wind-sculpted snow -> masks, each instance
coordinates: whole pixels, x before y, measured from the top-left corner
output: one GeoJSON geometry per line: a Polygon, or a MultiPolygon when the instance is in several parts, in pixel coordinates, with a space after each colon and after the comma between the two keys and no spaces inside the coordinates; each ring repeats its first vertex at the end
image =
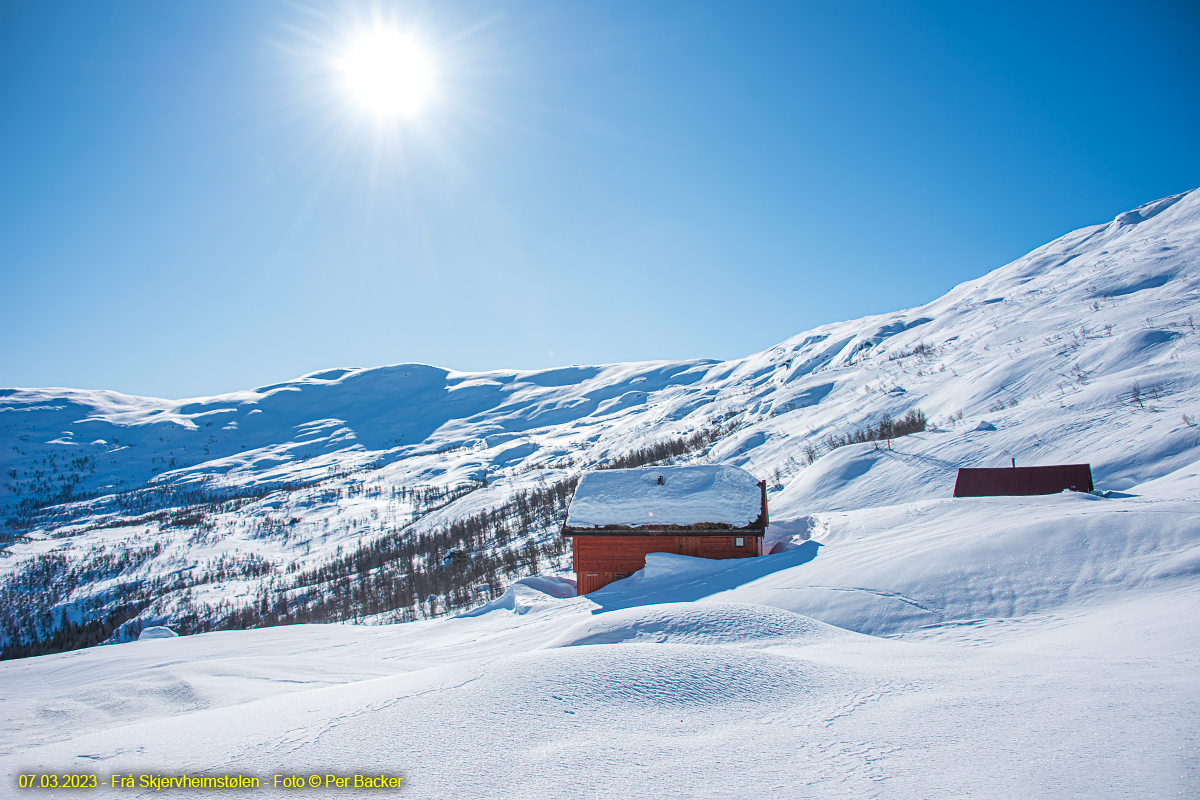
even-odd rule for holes
{"type": "MultiPolygon", "coordinates": [[[[974,498],[917,502],[882,508],[819,515],[822,547],[810,564],[773,571],[710,596],[713,600],[764,604],[795,611],[843,628],[871,634],[894,634],[967,620],[1016,618],[1073,607],[1125,592],[1167,592],[1196,586],[1193,557],[1200,542],[1200,506],[1192,499],[1200,488],[1194,465],[1189,479],[1175,479],[1167,492],[1147,483],[1139,496],[1104,498],[1077,493],[1031,498],[974,498]]],[[[787,558],[786,553],[763,560],[787,558]]]]}
{"type": "Polygon", "coordinates": [[[752,703],[771,705],[798,695],[819,692],[829,679],[812,665],[789,657],[760,653],[748,653],[734,648],[664,643],[654,648],[620,644],[584,653],[575,648],[538,651],[493,664],[479,690],[497,692],[519,685],[528,696],[556,700],[557,707],[601,714],[627,706],[640,706],[650,711],[752,703]]]}
{"type": "Polygon", "coordinates": [[[514,581],[502,595],[460,616],[464,618],[479,616],[498,610],[505,610],[521,615],[555,606],[554,599],[572,598],[576,596],[576,588],[574,580],[548,576],[533,576],[514,581]]]}
{"type": "Polygon", "coordinates": [[[808,644],[848,635],[845,631],[798,614],[767,606],[730,603],[677,603],[641,606],[599,614],[572,627],[550,645],[556,647],[625,643],[637,644],[656,643],[711,645],[727,645],[808,644]]]}
{"type": "Polygon", "coordinates": [[[145,641],[157,639],[167,639],[177,637],[176,633],[168,627],[164,626],[151,626],[142,630],[138,637],[138,641],[145,641]]]}

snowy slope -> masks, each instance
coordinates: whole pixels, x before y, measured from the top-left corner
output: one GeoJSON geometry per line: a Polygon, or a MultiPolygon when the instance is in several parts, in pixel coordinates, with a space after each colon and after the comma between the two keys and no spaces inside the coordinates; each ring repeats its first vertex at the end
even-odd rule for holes
{"type": "MultiPolygon", "coordinates": [[[[404,773],[409,797],[1177,797],[1200,793],[1200,638],[1192,621],[1200,610],[1200,396],[1196,387],[1200,190],[1149,204],[1103,224],[1071,233],[921,308],[821,327],[739,361],[611,365],[536,372],[457,373],[416,365],[328,372],[235,395],[173,402],[73,390],[10,390],[0,394],[7,514],[18,535],[0,560],[13,602],[38,593],[47,576],[73,576],[48,618],[107,607],[131,585],[160,592],[141,620],[169,622],[185,600],[227,610],[242,601],[273,603],[299,570],[324,568],[376,541],[426,539],[434,549],[404,569],[453,569],[502,551],[513,556],[510,577],[566,570],[567,554],[533,548],[550,543],[566,504],[540,517],[525,500],[602,462],[669,441],[681,462],[741,466],[771,486],[771,539],[790,543],[785,553],[730,563],[652,554],[644,571],[581,599],[553,574],[480,590],[472,614],[396,625],[300,625],[139,641],[0,663],[0,769],[9,788],[19,771],[256,773],[404,773]],[[957,467],[1006,465],[1090,461],[1102,495],[949,499],[957,467]],[[832,447],[829,441],[921,408],[933,427],[892,441],[832,447]],[[465,556],[450,533],[473,520],[493,533],[465,556]]],[[[262,791],[263,796],[328,797],[327,790],[262,791]]],[[[94,796],[150,796],[156,792],[102,788],[94,796]]],[[[421,615],[443,614],[451,598],[419,605],[421,615]]],[[[311,585],[334,593],[342,577],[311,585]]]]}

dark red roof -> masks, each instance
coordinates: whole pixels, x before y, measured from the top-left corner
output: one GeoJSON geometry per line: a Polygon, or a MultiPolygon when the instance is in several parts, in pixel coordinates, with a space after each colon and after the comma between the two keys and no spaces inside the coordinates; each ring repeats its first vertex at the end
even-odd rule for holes
{"type": "Polygon", "coordinates": [[[999,468],[963,468],[959,470],[954,491],[954,497],[969,497],[1055,494],[1067,489],[1088,492],[1094,488],[1089,464],[999,468]]]}

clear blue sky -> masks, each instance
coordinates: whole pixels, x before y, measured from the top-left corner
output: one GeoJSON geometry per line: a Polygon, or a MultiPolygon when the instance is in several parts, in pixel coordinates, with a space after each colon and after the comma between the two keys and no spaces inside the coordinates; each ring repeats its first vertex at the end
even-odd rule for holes
{"type": "Polygon", "coordinates": [[[918,305],[1073,228],[1104,221],[1140,203],[1200,186],[1200,6],[1193,2],[1087,3],[570,2],[302,3],[267,0],[0,0],[0,316],[5,327],[0,386],[74,386],[170,397],[198,396],[268,384],[324,368],[418,361],[463,370],[746,355],[821,323],[918,305]],[[336,64],[376,19],[422,41],[435,70],[433,99],[414,117],[380,121],[355,100],[336,64]]]}

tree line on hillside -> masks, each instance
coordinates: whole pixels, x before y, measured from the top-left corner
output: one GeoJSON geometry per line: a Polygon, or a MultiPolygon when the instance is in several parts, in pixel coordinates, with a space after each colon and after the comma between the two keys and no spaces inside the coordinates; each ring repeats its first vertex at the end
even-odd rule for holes
{"type": "Polygon", "coordinates": [[[558,534],[578,478],[569,478],[544,487],[518,491],[507,503],[426,531],[393,530],[327,562],[266,586],[251,602],[190,605],[170,623],[181,633],[302,623],[351,621],[387,613],[396,621],[409,621],[463,611],[499,596],[505,589],[505,579],[553,564],[565,554],[568,543],[558,534]]]}
{"type": "Polygon", "coordinates": [[[55,529],[92,516],[106,514],[114,516],[111,522],[87,526],[84,530],[88,530],[137,524],[132,518],[147,521],[165,521],[177,510],[185,507],[214,513],[232,511],[275,492],[294,492],[327,480],[320,481],[287,481],[238,486],[211,487],[200,484],[181,484],[161,483],[98,497],[93,494],[76,494],[66,501],[59,495],[38,495],[24,498],[14,506],[12,515],[5,520],[5,525],[14,532],[36,528],[55,529]]]}
{"type": "Polygon", "coordinates": [[[827,453],[839,448],[853,444],[887,441],[926,430],[928,422],[925,413],[919,409],[910,409],[901,419],[894,419],[888,412],[884,412],[875,426],[869,425],[845,434],[838,435],[830,434],[820,442],[821,447],[810,444],[805,449],[805,459],[808,464],[814,463],[821,453],[821,448],[827,453]]]}
{"type": "Polygon", "coordinates": [[[625,469],[658,465],[703,449],[732,432],[737,427],[737,422],[733,421],[700,429],[689,435],[665,439],[647,446],[624,453],[599,465],[596,469],[625,469]]]}
{"type": "Polygon", "coordinates": [[[259,578],[273,569],[273,564],[254,553],[223,554],[193,568],[139,578],[134,576],[140,567],[163,553],[163,545],[159,542],[145,546],[114,549],[101,548],[82,561],[75,564],[60,553],[50,552],[31,559],[0,582],[0,632],[5,640],[0,659],[35,655],[97,644],[109,638],[116,627],[148,608],[156,599],[203,584],[234,579],[247,580],[259,578]],[[101,592],[73,599],[79,589],[102,583],[106,588],[101,592]]]}
{"type": "MultiPolygon", "coordinates": [[[[560,568],[569,544],[558,535],[578,478],[570,478],[547,486],[518,491],[504,504],[422,532],[400,527],[308,570],[284,570],[254,554],[229,554],[165,575],[134,579],[133,572],[162,551],[162,545],[103,552],[78,565],[56,553],[39,556],[0,582],[0,628],[6,641],[0,660],[95,645],[108,639],[121,624],[147,610],[181,633],[313,622],[341,622],[386,613],[401,621],[440,616],[469,608],[498,596],[505,589],[506,579],[553,565],[560,568]],[[258,581],[260,587],[253,597],[209,602],[197,601],[194,589],[230,580],[258,581]],[[110,586],[103,594],[68,604],[74,589],[102,580],[110,586]],[[66,604],[73,610],[70,616],[62,612],[66,604]]],[[[421,489],[420,502],[445,503],[462,496],[462,486],[439,490],[421,489]]],[[[195,507],[162,511],[175,519],[198,519],[195,507]]]]}
{"type": "Polygon", "coordinates": [[[144,607],[136,604],[119,606],[102,612],[96,616],[77,623],[71,620],[64,610],[57,625],[50,633],[41,638],[6,643],[0,650],[0,660],[22,658],[80,649],[100,644],[109,639],[120,626],[140,613],[144,607]]]}

